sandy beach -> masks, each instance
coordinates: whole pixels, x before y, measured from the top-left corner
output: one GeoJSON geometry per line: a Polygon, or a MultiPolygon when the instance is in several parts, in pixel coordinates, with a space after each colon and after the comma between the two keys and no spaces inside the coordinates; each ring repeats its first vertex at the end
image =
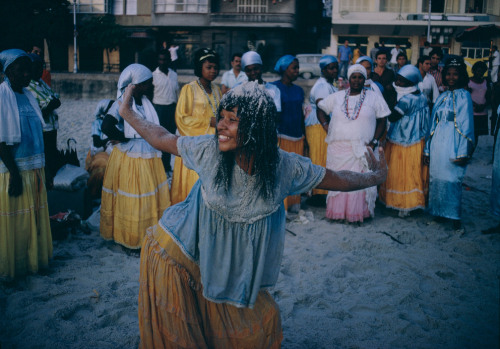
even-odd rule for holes
{"type": "MultiPolygon", "coordinates": [[[[270,291],[280,306],[284,338],[282,347],[287,349],[320,348],[499,348],[500,270],[500,234],[484,235],[481,231],[499,223],[500,218],[489,214],[489,198],[491,187],[491,159],[493,140],[492,136],[482,136],[468,168],[463,187],[463,213],[464,233],[455,232],[449,224],[438,224],[425,212],[413,212],[409,218],[399,218],[396,213],[377,204],[374,218],[360,225],[333,223],[324,218],[324,207],[304,206],[300,215],[289,215],[285,249],[278,284],[270,291]]],[[[97,230],[87,234],[77,232],[60,241],[54,241],[54,254],[49,270],[10,283],[0,282],[0,348],[136,348],[140,342],[137,311],[139,255],[127,252],[118,245],[103,240],[97,230]]],[[[77,151],[82,165],[90,143],[90,128],[97,100],[62,100],[58,141],[61,147],[70,136],[77,141],[77,151]]]]}

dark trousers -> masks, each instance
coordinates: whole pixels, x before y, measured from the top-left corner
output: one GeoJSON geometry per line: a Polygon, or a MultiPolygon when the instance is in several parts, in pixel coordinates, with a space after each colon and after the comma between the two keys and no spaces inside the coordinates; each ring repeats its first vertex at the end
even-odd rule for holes
{"type": "Polygon", "coordinates": [[[45,171],[47,183],[52,183],[52,180],[56,174],[57,170],[57,159],[58,155],[57,144],[57,130],[54,130],[43,132],[44,149],[45,157],[45,171]]]}
{"type": "MultiPolygon", "coordinates": [[[[176,103],[171,104],[167,105],[154,104],[154,107],[158,115],[160,124],[163,127],[167,129],[170,133],[175,134],[177,129],[175,121],[175,117],[176,103]]],[[[163,152],[162,155],[162,161],[166,172],[172,171],[170,164],[170,160],[171,156],[169,153],[163,152]]]]}

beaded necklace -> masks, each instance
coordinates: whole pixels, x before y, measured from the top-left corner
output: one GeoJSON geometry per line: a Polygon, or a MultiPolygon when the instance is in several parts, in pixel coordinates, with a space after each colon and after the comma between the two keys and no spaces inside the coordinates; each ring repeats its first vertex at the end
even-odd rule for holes
{"type": "Polygon", "coordinates": [[[343,102],[344,109],[343,111],[346,118],[350,120],[356,120],[358,117],[365,98],[366,96],[366,90],[364,87],[361,92],[360,97],[356,103],[354,110],[354,116],[349,116],[348,102],[351,89],[349,88],[345,91],[344,104],[343,102]]]}
{"type": "Polygon", "coordinates": [[[212,94],[214,98],[214,104],[212,104],[212,102],[208,94],[203,86],[198,79],[197,82],[199,86],[202,90],[209,103],[213,113],[214,117],[217,118],[217,108],[219,104],[219,101],[217,100],[217,96],[216,92],[212,89],[212,94]],[[215,107],[214,105],[215,103],[215,107]]]}

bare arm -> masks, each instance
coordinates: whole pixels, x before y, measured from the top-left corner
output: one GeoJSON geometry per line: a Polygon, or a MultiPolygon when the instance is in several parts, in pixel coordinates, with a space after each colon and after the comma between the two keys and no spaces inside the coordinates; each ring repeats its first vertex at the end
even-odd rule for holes
{"type": "Polygon", "coordinates": [[[177,141],[178,137],[172,134],[161,126],[152,123],[144,119],[143,119],[132,110],[132,98],[136,86],[131,84],[126,89],[123,98],[123,103],[120,103],[119,114],[150,144],[157,149],[178,156],[177,141]]]}
{"type": "Polygon", "coordinates": [[[316,111],[318,120],[322,126],[325,131],[328,132],[329,122],[330,121],[328,116],[321,108],[317,107],[316,111]]]}
{"type": "Polygon", "coordinates": [[[368,152],[367,159],[370,165],[370,169],[374,172],[361,173],[348,171],[332,171],[327,169],[325,176],[318,186],[316,188],[334,191],[343,191],[341,192],[353,191],[375,186],[384,182],[387,175],[387,167],[384,153],[382,148],[379,148],[380,160],[376,160],[375,156],[371,148],[367,147],[368,152]]]}

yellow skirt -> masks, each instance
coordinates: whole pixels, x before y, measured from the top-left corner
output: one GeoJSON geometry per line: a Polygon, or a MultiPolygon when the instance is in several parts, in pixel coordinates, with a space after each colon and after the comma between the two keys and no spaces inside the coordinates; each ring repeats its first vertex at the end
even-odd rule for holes
{"type": "Polygon", "coordinates": [[[91,157],[89,150],[85,163],[85,168],[89,173],[89,178],[87,184],[88,189],[89,187],[90,194],[92,197],[97,198],[101,197],[101,194],[104,176],[109,156],[106,152],[100,152],[91,157]]]}
{"type": "Polygon", "coordinates": [[[161,217],[165,209],[170,206],[170,197],[167,179],[161,159],[157,157],[149,159],[131,158],[115,147],[111,153],[104,177],[101,205],[101,215],[100,228],[101,236],[107,240],[112,240],[128,248],[135,249],[140,249],[147,228],[156,224],[161,217]]]}
{"type": "MultiPolygon", "coordinates": [[[[302,139],[298,141],[294,141],[278,137],[279,147],[284,151],[296,153],[300,155],[304,155],[304,140],[302,139]]],[[[301,204],[301,199],[300,195],[294,195],[292,196],[288,196],[284,201],[285,210],[294,205],[295,204],[301,204]]]]}
{"type": "Polygon", "coordinates": [[[52,256],[52,239],[48,209],[44,169],[25,170],[21,172],[23,187],[22,195],[15,197],[8,196],[8,189],[10,177],[10,173],[0,173],[0,276],[12,278],[30,273],[35,273],[40,269],[48,267],[49,260],[52,256]]]}
{"type": "Polygon", "coordinates": [[[386,182],[380,186],[379,196],[381,201],[385,203],[387,207],[407,212],[420,208],[425,208],[428,189],[428,167],[423,164],[422,159],[425,140],[422,140],[418,143],[407,147],[392,143],[389,141],[386,143],[385,154],[388,166],[388,173],[386,182]]]}
{"type": "Polygon", "coordinates": [[[203,297],[199,267],[185,256],[176,244],[159,225],[148,229],[141,253],[140,268],[140,283],[138,309],[139,326],[141,339],[140,348],[249,348],[279,348],[282,340],[282,333],[279,309],[272,297],[267,291],[260,291],[253,309],[236,307],[231,305],[211,302],[203,297]]]}
{"type": "Polygon", "coordinates": [[[172,180],[171,194],[172,204],[176,204],[185,200],[194,185],[199,177],[195,171],[189,169],[183,165],[183,159],[178,155],[175,159],[174,169],[173,173],[172,180]]]}
{"type": "MultiPolygon", "coordinates": [[[[326,167],[327,148],[327,144],[325,141],[327,134],[326,132],[320,124],[315,124],[317,125],[307,126],[305,129],[306,137],[309,148],[309,156],[313,164],[320,165],[318,166],[326,167]]],[[[322,194],[327,195],[328,191],[321,189],[313,189],[312,192],[313,195],[318,195],[322,194]]]]}

